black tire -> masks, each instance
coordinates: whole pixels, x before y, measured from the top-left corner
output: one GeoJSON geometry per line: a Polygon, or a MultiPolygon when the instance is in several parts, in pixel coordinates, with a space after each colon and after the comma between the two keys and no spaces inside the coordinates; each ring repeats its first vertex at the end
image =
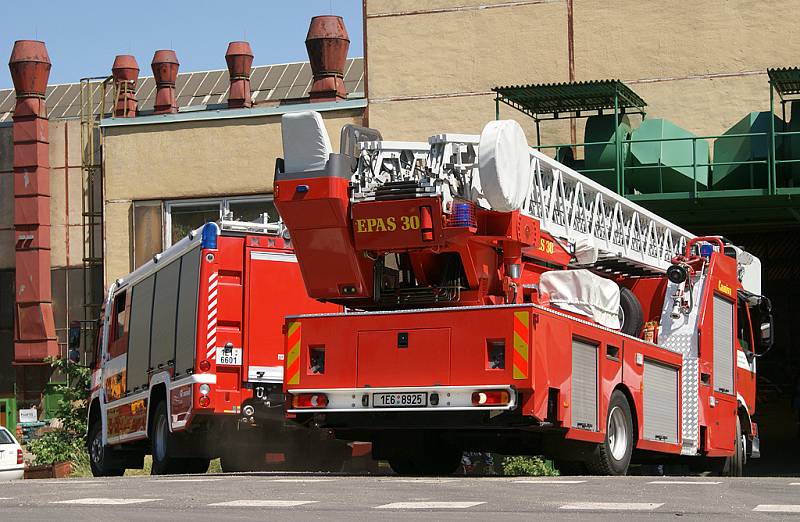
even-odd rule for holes
{"type": "Polygon", "coordinates": [[[612,393],[606,418],[606,432],[604,441],[596,446],[592,454],[586,462],[587,469],[591,474],[604,475],[626,475],[630,462],[634,444],[634,435],[632,417],[629,402],[621,391],[617,390],[612,393]]]}
{"type": "Polygon", "coordinates": [[[463,451],[458,447],[451,444],[437,436],[427,437],[420,445],[407,445],[402,452],[396,454],[389,458],[389,464],[398,475],[412,475],[445,476],[452,475],[462,464],[463,451]]]}
{"type": "Polygon", "coordinates": [[[633,292],[627,288],[622,287],[620,291],[620,305],[621,331],[626,334],[636,337],[640,337],[644,321],[644,313],[640,302],[633,292]]]}
{"type": "Polygon", "coordinates": [[[415,466],[418,472],[424,475],[441,476],[447,476],[451,475],[461,466],[463,454],[462,450],[457,447],[442,442],[427,445],[419,461],[415,462],[415,466]]]}
{"type": "Polygon", "coordinates": [[[412,460],[408,455],[396,454],[389,457],[388,461],[391,468],[396,474],[403,476],[409,476],[418,474],[412,460]]]}
{"type": "Polygon", "coordinates": [[[183,459],[184,472],[190,474],[203,474],[207,472],[210,464],[210,459],[206,458],[199,457],[195,458],[187,458],[183,459]]]}
{"type": "Polygon", "coordinates": [[[110,449],[104,446],[102,442],[102,425],[99,418],[92,425],[88,435],[88,449],[91,472],[96,477],[122,476],[125,472],[125,468],[110,465],[110,449]]]}
{"type": "Polygon", "coordinates": [[[725,476],[735,477],[739,477],[743,476],[743,470],[746,459],[746,450],[740,420],[737,415],[735,435],[736,435],[735,450],[734,454],[726,459],[722,474],[725,476]]]}
{"type": "Polygon", "coordinates": [[[166,405],[165,401],[161,401],[157,404],[153,418],[153,423],[150,432],[150,438],[152,449],[152,462],[151,475],[161,475],[178,474],[186,472],[186,464],[185,459],[176,458],[174,449],[176,445],[176,436],[170,431],[166,405]]]}

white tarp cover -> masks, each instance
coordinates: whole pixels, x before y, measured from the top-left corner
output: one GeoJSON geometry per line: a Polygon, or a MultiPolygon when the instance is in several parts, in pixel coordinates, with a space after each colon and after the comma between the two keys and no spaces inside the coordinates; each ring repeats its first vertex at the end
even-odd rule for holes
{"type": "Polygon", "coordinates": [[[530,152],[524,132],[519,124],[513,120],[499,120],[488,122],[481,133],[478,151],[480,186],[483,194],[493,210],[504,212],[519,210],[525,201],[531,183],[530,152]]]}
{"type": "Polygon", "coordinates": [[[614,282],[599,276],[587,270],[579,269],[577,270],[563,270],[546,272],[541,276],[539,287],[543,304],[548,304],[556,308],[586,316],[603,326],[614,329],[621,329],[619,317],[620,303],[620,293],[618,285],[614,282]]]}
{"type": "Polygon", "coordinates": [[[328,134],[320,114],[314,110],[283,114],[281,126],[285,169],[288,172],[297,172],[319,170],[324,168],[332,149],[328,134]]]}

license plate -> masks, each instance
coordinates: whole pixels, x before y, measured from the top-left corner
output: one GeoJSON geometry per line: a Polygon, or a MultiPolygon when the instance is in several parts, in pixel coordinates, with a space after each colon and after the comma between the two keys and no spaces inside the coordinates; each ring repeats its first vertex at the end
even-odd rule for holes
{"type": "Polygon", "coordinates": [[[373,393],[373,407],[379,408],[384,407],[427,407],[427,392],[414,392],[412,393],[373,393]]]}
{"type": "Polygon", "coordinates": [[[242,366],[242,348],[236,348],[228,349],[222,348],[217,348],[216,357],[216,361],[218,365],[231,365],[242,366]]]}

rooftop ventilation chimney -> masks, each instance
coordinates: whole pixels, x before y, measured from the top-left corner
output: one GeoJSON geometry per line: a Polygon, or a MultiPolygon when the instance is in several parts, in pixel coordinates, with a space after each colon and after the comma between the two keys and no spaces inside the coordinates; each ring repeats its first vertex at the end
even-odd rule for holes
{"type": "Polygon", "coordinates": [[[112,68],[112,73],[114,84],[115,107],[114,112],[114,117],[135,117],[137,110],[137,101],[135,97],[135,93],[138,79],[139,69],[138,64],[134,56],[130,55],[118,55],[115,58],[112,68]]]}
{"type": "Polygon", "coordinates": [[[250,80],[251,68],[253,60],[253,53],[250,44],[245,41],[235,41],[229,43],[225,57],[229,73],[230,82],[230,86],[228,98],[228,108],[248,108],[252,106],[252,101],[250,87],[250,80]]]}
{"type": "Polygon", "coordinates": [[[347,95],[343,80],[345,63],[350,42],[346,28],[342,18],[338,16],[313,16],[305,42],[310,61],[314,80],[309,94],[311,102],[335,101],[339,99],[345,99],[347,95]]]}
{"type": "Polygon", "coordinates": [[[177,105],[175,95],[175,86],[179,67],[179,63],[175,51],[171,50],[159,50],[155,52],[151,65],[157,87],[154,109],[154,114],[177,113],[177,105]]]}
{"type": "Polygon", "coordinates": [[[16,268],[15,273],[15,313],[14,362],[18,364],[42,363],[45,357],[59,355],[53,315],[51,290],[49,156],[49,135],[45,97],[51,64],[45,44],[41,41],[21,40],[15,42],[9,63],[10,70],[16,94],[16,103],[13,120],[14,223],[16,268]]]}

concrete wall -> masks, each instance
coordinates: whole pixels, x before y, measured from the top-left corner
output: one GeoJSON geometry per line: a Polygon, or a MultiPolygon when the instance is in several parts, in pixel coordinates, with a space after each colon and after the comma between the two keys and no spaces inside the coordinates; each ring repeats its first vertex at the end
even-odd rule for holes
{"type": "MultiPolygon", "coordinates": [[[[272,189],[275,159],[283,155],[280,129],[280,115],[224,119],[138,125],[113,126],[104,129],[105,223],[105,284],[132,271],[132,251],[131,230],[133,202],[139,200],[161,200],[271,193],[272,189]]],[[[362,124],[362,109],[323,112],[334,150],[338,150],[340,128],[347,123],[362,124]]]]}
{"type": "MultiPolygon", "coordinates": [[[[421,3],[408,0],[367,0],[367,50],[370,125],[381,129],[387,139],[419,139],[440,131],[478,132],[487,119],[494,118],[493,86],[569,81],[568,1],[564,0],[438,0],[421,3]]],[[[647,101],[649,117],[663,117],[698,134],[720,134],[750,111],[768,109],[769,98],[766,68],[796,65],[800,51],[800,35],[780,20],[787,6],[779,1],[712,0],[700,2],[642,2],[638,0],[573,0],[573,35],[575,79],[579,81],[612,78],[621,78],[647,101]]],[[[543,143],[563,142],[569,138],[568,126],[543,122],[543,143]]],[[[533,141],[532,120],[519,112],[504,108],[500,117],[514,117],[528,129],[529,141],[533,141]]],[[[578,139],[582,139],[582,127],[578,126],[578,139]]]]}

